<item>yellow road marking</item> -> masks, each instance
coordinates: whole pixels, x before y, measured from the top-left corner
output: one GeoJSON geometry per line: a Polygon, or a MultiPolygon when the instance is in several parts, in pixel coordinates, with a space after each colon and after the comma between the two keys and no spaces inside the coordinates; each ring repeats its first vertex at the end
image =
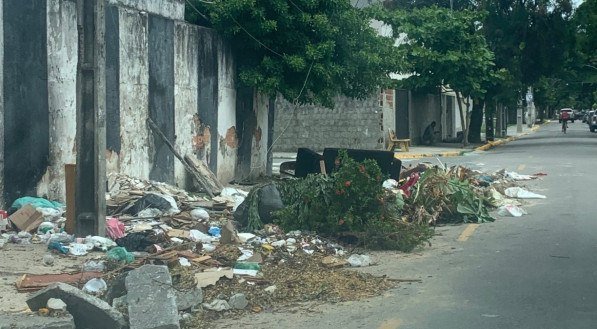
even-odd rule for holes
{"type": "Polygon", "coordinates": [[[469,224],[463,231],[457,240],[461,242],[467,241],[469,238],[472,235],[479,225],[480,224],[469,224]]]}
{"type": "Polygon", "coordinates": [[[396,329],[400,327],[401,321],[398,319],[389,319],[382,322],[378,328],[379,329],[396,329]]]}
{"type": "Polygon", "coordinates": [[[524,170],[526,166],[525,164],[522,164],[518,166],[517,169],[519,171],[520,171],[524,170]]]}

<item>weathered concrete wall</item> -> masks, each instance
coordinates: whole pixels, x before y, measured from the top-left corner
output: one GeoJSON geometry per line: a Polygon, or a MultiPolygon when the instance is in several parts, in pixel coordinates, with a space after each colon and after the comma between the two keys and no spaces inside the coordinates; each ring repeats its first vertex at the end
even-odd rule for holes
{"type": "Polygon", "coordinates": [[[410,125],[411,131],[411,139],[414,144],[420,144],[422,135],[425,129],[431,122],[436,121],[436,131],[441,131],[442,127],[441,128],[442,119],[441,115],[440,96],[435,94],[420,94],[412,93],[412,105],[410,119],[412,120],[410,125]]]}
{"type": "Polygon", "coordinates": [[[217,160],[218,164],[216,174],[221,181],[226,183],[234,179],[237,160],[237,151],[238,143],[236,131],[236,102],[235,67],[230,48],[223,42],[221,38],[217,38],[218,48],[217,56],[218,68],[218,122],[217,126],[219,146],[218,145],[217,160]]]}
{"type": "MultiPolygon", "coordinates": [[[[213,30],[183,23],[184,0],[109,0],[105,10],[106,86],[105,112],[106,120],[106,170],[143,178],[150,178],[188,187],[188,176],[183,167],[159,138],[152,133],[146,122],[150,116],[182,154],[193,154],[207,163],[223,182],[231,181],[236,173],[238,145],[237,135],[235,69],[230,49],[213,30]]],[[[35,194],[64,201],[64,164],[76,162],[76,86],[78,39],[76,20],[76,1],[69,0],[0,1],[0,139],[0,202],[10,203],[16,197],[35,194]]],[[[261,154],[250,162],[266,160],[261,154]]],[[[255,144],[257,150],[263,149],[261,140],[255,144]]],[[[267,133],[261,137],[267,142],[267,133]]]]}
{"type": "MultiPolygon", "coordinates": [[[[199,132],[196,122],[197,113],[198,81],[198,27],[187,24],[177,22],[175,25],[174,51],[175,50],[174,84],[175,106],[175,124],[176,146],[183,156],[188,154],[191,155],[195,153],[194,146],[194,142],[199,132]]],[[[187,173],[180,161],[175,160],[175,177],[177,186],[185,186],[187,182],[187,173]]]]}
{"type": "Polygon", "coordinates": [[[380,95],[380,105],[382,105],[383,129],[384,143],[384,147],[388,145],[389,135],[389,130],[396,131],[396,117],[395,90],[391,89],[383,90],[380,95]]]}
{"type": "Polygon", "coordinates": [[[107,160],[109,164],[116,162],[116,167],[110,166],[107,171],[118,171],[128,175],[148,179],[150,170],[149,156],[150,136],[146,123],[149,107],[148,103],[149,87],[148,42],[148,19],[147,14],[142,14],[137,11],[121,8],[119,12],[120,39],[120,50],[119,54],[120,62],[120,131],[121,150],[120,154],[112,153],[107,160]]]}
{"type": "MultiPolygon", "coordinates": [[[[174,128],[174,22],[162,17],[150,14],[148,21],[148,27],[149,91],[149,115],[170,142],[174,142],[175,135],[174,128]]],[[[150,160],[151,164],[150,179],[174,184],[174,156],[171,150],[157,133],[152,132],[151,144],[153,148],[150,152],[154,155],[150,160]]]]}
{"type": "Polygon", "coordinates": [[[21,196],[36,193],[36,186],[47,170],[49,154],[49,113],[48,109],[47,24],[46,0],[23,0],[21,1],[3,1],[3,19],[4,53],[2,65],[3,69],[3,105],[4,126],[2,131],[4,139],[4,171],[3,175],[4,199],[8,203],[21,196]]]}
{"type": "Polygon", "coordinates": [[[136,10],[158,15],[167,18],[175,20],[184,20],[185,0],[108,0],[108,4],[117,5],[121,7],[128,7],[136,10]]]}
{"type": "Polygon", "coordinates": [[[271,143],[271,137],[269,132],[270,116],[271,111],[270,107],[274,105],[267,96],[257,93],[251,88],[242,88],[237,93],[237,101],[236,112],[238,141],[239,139],[236,173],[236,178],[241,181],[254,179],[260,176],[266,175],[268,171],[268,148],[271,143]]]}
{"type": "Polygon", "coordinates": [[[4,132],[4,85],[3,81],[4,71],[4,27],[3,10],[4,4],[0,2],[0,206],[5,204],[4,197],[4,134],[1,132],[4,132]]]}
{"type": "Polygon", "coordinates": [[[75,2],[60,0],[48,0],[47,5],[48,81],[47,79],[48,94],[49,122],[50,126],[49,135],[49,165],[48,170],[41,182],[48,182],[38,184],[37,195],[45,195],[53,199],[61,199],[65,193],[64,176],[64,165],[68,163],[75,163],[76,113],[77,37],[77,29],[76,6],[75,2]]]}
{"type": "Polygon", "coordinates": [[[218,159],[217,151],[218,147],[218,94],[218,63],[217,54],[219,50],[217,46],[217,38],[211,30],[204,28],[199,28],[198,73],[198,93],[197,97],[198,111],[198,115],[197,124],[199,128],[199,132],[196,142],[196,152],[199,159],[207,163],[208,167],[215,172],[217,171],[218,159]]]}
{"type": "Polygon", "coordinates": [[[293,118],[293,104],[280,97],[276,101],[276,107],[274,129],[274,140],[278,139],[274,147],[274,151],[295,152],[298,147],[307,147],[320,151],[327,147],[374,149],[380,149],[384,147],[384,128],[382,114],[382,107],[379,102],[379,97],[377,95],[365,100],[357,100],[339,96],[335,98],[335,109],[330,109],[314,105],[299,106],[293,118]]]}

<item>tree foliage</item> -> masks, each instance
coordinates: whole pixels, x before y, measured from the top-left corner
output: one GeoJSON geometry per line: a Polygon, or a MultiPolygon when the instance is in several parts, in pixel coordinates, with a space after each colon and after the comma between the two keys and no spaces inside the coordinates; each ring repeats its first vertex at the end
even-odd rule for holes
{"type": "MultiPolygon", "coordinates": [[[[482,26],[483,13],[467,10],[455,11],[435,6],[396,11],[377,10],[376,15],[383,21],[391,25],[395,37],[403,38],[403,42],[398,46],[398,52],[405,61],[401,68],[401,73],[413,73],[400,83],[403,87],[417,89],[447,85],[455,91],[458,99],[465,102],[470,97],[481,97],[487,92],[486,87],[494,80],[499,79],[499,75],[494,70],[494,56],[487,44],[481,30],[482,26]]],[[[463,143],[467,144],[468,125],[470,116],[469,109],[461,109],[461,117],[465,137],[463,143]]]]}
{"type": "Polygon", "coordinates": [[[227,38],[236,55],[239,83],[245,86],[253,87],[262,92],[273,95],[279,92],[288,100],[296,100],[300,103],[317,103],[332,107],[332,98],[339,94],[357,98],[365,98],[389,83],[389,74],[395,66],[393,52],[392,41],[379,35],[370,25],[370,20],[364,11],[354,7],[346,0],[215,0],[211,2],[196,0],[189,0],[186,16],[190,22],[213,27],[227,38]]]}

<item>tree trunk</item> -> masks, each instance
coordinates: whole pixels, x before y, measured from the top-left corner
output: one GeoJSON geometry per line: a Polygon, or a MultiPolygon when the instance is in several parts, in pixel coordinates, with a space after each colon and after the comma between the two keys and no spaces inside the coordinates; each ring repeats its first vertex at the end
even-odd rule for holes
{"type": "Polygon", "coordinates": [[[468,114],[469,101],[467,99],[466,108],[466,113],[463,108],[462,103],[462,96],[460,92],[456,91],[455,90],[460,115],[461,123],[463,131],[463,147],[469,146],[468,145],[468,124],[470,121],[470,117],[468,114]]]}
{"type": "Polygon", "coordinates": [[[483,122],[483,117],[484,101],[481,99],[473,99],[473,108],[471,113],[471,117],[468,138],[469,142],[474,143],[481,143],[481,129],[483,122]]]}

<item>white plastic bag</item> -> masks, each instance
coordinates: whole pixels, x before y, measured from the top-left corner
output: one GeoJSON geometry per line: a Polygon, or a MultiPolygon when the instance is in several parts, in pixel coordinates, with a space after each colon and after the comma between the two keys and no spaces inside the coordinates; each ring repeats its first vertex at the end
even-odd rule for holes
{"type": "Polygon", "coordinates": [[[524,199],[544,199],[547,197],[546,196],[534,193],[519,187],[510,187],[505,190],[505,194],[509,197],[524,199]]]}
{"type": "Polygon", "coordinates": [[[527,214],[527,212],[522,208],[515,205],[508,204],[508,205],[501,206],[498,210],[498,214],[499,216],[508,217],[520,217],[527,214]]]}

